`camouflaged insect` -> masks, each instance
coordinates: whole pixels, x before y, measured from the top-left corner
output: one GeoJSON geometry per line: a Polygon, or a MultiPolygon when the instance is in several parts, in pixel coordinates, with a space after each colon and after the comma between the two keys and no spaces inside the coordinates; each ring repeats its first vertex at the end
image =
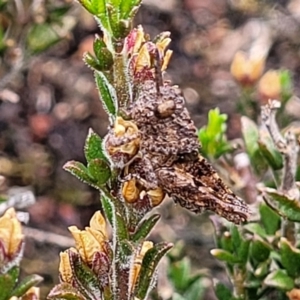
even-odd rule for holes
{"type": "MultiPolygon", "coordinates": [[[[179,89],[166,82],[160,87],[155,80],[149,80],[143,83],[136,99],[125,111],[129,121],[137,126],[138,132],[131,136],[125,130],[122,136],[118,136],[112,127],[106,140],[106,148],[113,152],[114,146],[126,148],[128,144],[138,140],[138,155],[136,150],[132,151],[132,155],[122,160],[124,171],[124,182],[121,193],[126,201],[132,203],[141,199],[141,195],[148,195],[148,200],[156,205],[161,202],[166,193],[177,203],[189,210],[198,213],[208,210],[212,211],[232,222],[238,224],[247,220],[249,213],[248,206],[226,186],[208,161],[199,154],[200,147],[196,132],[196,128],[185,106],[185,101],[179,89]],[[151,194],[156,196],[151,199],[151,194]]],[[[120,161],[115,158],[115,164],[120,166],[120,161]]]]}

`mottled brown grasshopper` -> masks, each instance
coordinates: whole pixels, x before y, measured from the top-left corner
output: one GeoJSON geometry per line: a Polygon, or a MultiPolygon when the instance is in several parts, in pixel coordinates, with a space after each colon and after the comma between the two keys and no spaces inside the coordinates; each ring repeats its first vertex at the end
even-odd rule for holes
{"type": "Polygon", "coordinates": [[[155,79],[147,80],[141,84],[134,101],[124,108],[127,121],[119,116],[105,140],[105,147],[113,163],[124,170],[122,193],[124,200],[131,203],[147,199],[153,207],[160,203],[166,194],[173,198],[175,202],[189,210],[198,213],[208,210],[212,211],[232,222],[238,224],[247,220],[249,213],[249,209],[242,199],[235,195],[225,184],[208,161],[199,154],[200,145],[198,139],[195,126],[185,106],[185,101],[179,89],[166,82],[162,83],[161,75],[155,79]]]}

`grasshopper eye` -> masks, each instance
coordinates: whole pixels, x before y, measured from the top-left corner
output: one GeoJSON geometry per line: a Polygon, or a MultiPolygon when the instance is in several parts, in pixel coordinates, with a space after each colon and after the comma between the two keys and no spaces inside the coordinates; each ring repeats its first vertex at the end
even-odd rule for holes
{"type": "Polygon", "coordinates": [[[184,162],[194,161],[198,159],[199,152],[195,150],[191,151],[193,152],[188,153],[184,153],[180,155],[179,159],[180,163],[181,161],[184,162]]]}
{"type": "Polygon", "coordinates": [[[175,111],[176,106],[174,101],[172,100],[167,100],[157,106],[156,113],[156,115],[160,118],[166,118],[171,116],[175,111]]]}

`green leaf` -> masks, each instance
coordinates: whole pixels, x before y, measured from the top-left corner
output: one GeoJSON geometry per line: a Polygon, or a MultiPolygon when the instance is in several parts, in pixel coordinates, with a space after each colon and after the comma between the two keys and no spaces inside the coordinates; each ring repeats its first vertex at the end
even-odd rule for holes
{"type": "Polygon", "coordinates": [[[249,156],[251,163],[251,165],[254,169],[257,174],[263,174],[267,170],[268,166],[266,162],[262,156],[259,149],[258,143],[259,135],[258,128],[255,122],[248,118],[249,117],[242,116],[241,118],[242,132],[245,143],[246,150],[249,156]]]}
{"type": "Polygon", "coordinates": [[[261,221],[265,230],[268,235],[275,235],[275,234],[280,228],[281,220],[280,216],[276,213],[268,206],[262,203],[259,207],[260,217],[261,215],[261,221]]]}
{"type": "Polygon", "coordinates": [[[220,114],[219,108],[215,108],[217,109],[210,110],[208,116],[208,124],[199,130],[198,135],[200,141],[202,145],[202,151],[206,156],[210,156],[216,158],[217,158],[226,152],[230,151],[232,147],[230,145],[227,141],[225,134],[227,126],[226,124],[227,118],[227,114],[220,114]]]}
{"type": "Polygon", "coordinates": [[[267,286],[273,287],[284,291],[288,291],[294,288],[294,282],[292,278],[287,275],[285,271],[281,270],[275,270],[266,277],[263,283],[267,286]]]}
{"type": "Polygon", "coordinates": [[[105,17],[106,13],[106,0],[79,0],[83,7],[87,9],[91,14],[99,16],[103,16],[103,18],[105,17]]]}
{"type": "Polygon", "coordinates": [[[271,188],[264,188],[263,191],[264,199],[267,204],[280,215],[292,221],[296,222],[300,222],[300,203],[298,199],[292,199],[288,197],[288,195],[283,194],[283,193],[271,188]]]}
{"type": "Polygon", "coordinates": [[[174,263],[169,266],[168,275],[168,276],[172,282],[172,283],[177,291],[181,292],[181,293],[188,289],[189,279],[189,277],[191,273],[191,265],[190,261],[188,257],[184,257],[183,259],[174,263]]]}
{"type": "Polygon", "coordinates": [[[69,5],[62,5],[58,7],[56,7],[49,9],[49,18],[51,22],[60,22],[62,18],[66,15],[71,8],[73,6],[69,5]]]}
{"type": "Polygon", "coordinates": [[[105,160],[107,161],[104,150],[103,149],[102,140],[100,136],[98,135],[90,128],[86,139],[84,149],[86,161],[89,162],[92,160],[97,159],[105,160]]]}
{"type": "Polygon", "coordinates": [[[164,255],[171,249],[173,245],[170,243],[160,243],[158,244],[157,244],[152,248],[147,251],[143,259],[139,277],[137,285],[136,284],[137,290],[135,294],[139,298],[143,299],[145,298],[149,291],[153,286],[151,284],[154,280],[153,276],[159,262],[164,255]]]}
{"type": "Polygon", "coordinates": [[[215,286],[215,293],[218,299],[221,300],[234,300],[234,298],[231,291],[223,284],[221,283],[217,283],[215,286]]]}
{"type": "Polygon", "coordinates": [[[270,269],[270,262],[271,261],[267,260],[265,261],[264,261],[260,263],[259,263],[254,272],[255,277],[259,278],[263,278],[264,277],[269,273],[270,269]]]}
{"type": "Polygon", "coordinates": [[[213,256],[220,260],[230,264],[233,264],[240,263],[240,259],[235,255],[227,251],[220,249],[212,249],[210,252],[213,256]]]}
{"type": "Polygon", "coordinates": [[[259,236],[263,238],[267,238],[267,235],[264,228],[259,224],[257,223],[250,223],[245,225],[244,224],[244,229],[249,232],[253,234],[257,234],[259,236]]]}
{"type": "Polygon", "coordinates": [[[280,78],[281,89],[282,105],[283,103],[282,107],[284,108],[284,104],[290,99],[293,94],[293,81],[291,73],[289,70],[280,70],[279,74],[280,78]]]}
{"type": "Polygon", "coordinates": [[[260,134],[260,137],[258,141],[258,145],[260,152],[267,162],[270,167],[274,170],[279,170],[283,168],[283,159],[281,154],[277,149],[274,144],[270,136],[264,134],[262,138],[262,134],[260,134]]]}
{"type": "Polygon", "coordinates": [[[18,277],[19,273],[19,268],[16,266],[12,268],[6,273],[0,275],[0,292],[1,290],[0,296],[0,300],[6,300],[11,298],[12,296],[12,292],[18,277]]]}
{"type": "Polygon", "coordinates": [[[114,220],[113,222],[113,220],[116,213],[116,209],[114,204],[112,200],[106,196],[102,194],[101,196],[101,200],[102,208],[104,212],[106,218],[113,227],[114,220]]]}
{"type": "Polygon", "coordinates": [[[280,246],[281,262],[283,266],[287,272],[287,274],[295,278],[300,276],[300,250],[294,247],[289,243],[287,239],[283,238],[281,238],[280,242],[280,246]]]}
{"type": "Polygon", "coordinates": [[[32,275],[28,276],[22,280],[14,290],[12,294],[12,295],[17,297],[21,297],[32,287],[33,287],[42,281],[43,281],[43,278],[41,276],[37,275],[32,275]]]}
{"type": "Polygon", "coordinates": [[[227,231],[226,231],[219,237],[217,237],[217,247],[227,251],[229,252],[233,252],[233,246],[231,234],[227,231]]]}
{"type": "Polygon", "coordinates": [[[245,264],[246,264],[247,260],[248,260],[248,256],[250,244],[250,240],[243,240],[240,245],[237,249],[237,255],[241,262],[245,264]]]}
{"type": "Polygon", "coordinates": [[[184,299],[187,300],[195,300],[202,299],[206,288],[202,283],[200,278],[198,278],[198,280],[194,282],[194,283],[190,285],[184,294],[184,299]]]}
{"type": "Polygon", "coordinates": [[[70,261],[71,267],[74,277],[73,277],[80,292],[82,294],[88,298],[86,299],[101,299],[101,291],[100,287],[99,282],[96,276],[92,271],[82,260],[78,254],[73,252],[69,249],[68,253],[70,261]]]}
{"type": "Polygon", "coordinates": [[[132,241],[138,242],[146,238],[149,234],[160,218],[160,215],[156,214],[155,214],[146,219],[142,220],[138,225],[136,229],[136,230],[132,236],[132,241]]]}
{"type": "Polygon", "coordinates": [[[266,261],[269,257],[270,253],[272,249],[270,245],[257,236],[254,236],[250,246],[250,254],[251,258],[255,260],[257,262],[261,262],[266,261]]]}
{"type": "Polygon", "coordinates": [[[109,221],[111,225],[113,228],[113,233],[114,237],[119,241],[129,240],[129,235],[125,220],[123,219],[124,214],[120,214],[117,209],[114,202],[111,199],[104,195],[102,195],[101,198],[102,207],[106,217],[109,221]]]}
{"type": "Polygon", "coordinates": [[[103,40],[98,37],[96,37],[93,45],[95,55],[97,59],[97,67],[96,69],[100,71],[110,70],[114,62],[113,61],[113,56],[111,52],[108,49],[106,45],[103,40]]]}
{"type": "Polygon", "coordinates": [[[118,107],[116,92],[112,85],[110,84],[105,76],[102,72],[96,71],[95,72],[95,76],[96,84],[100,94],[100,98],[104,107],[110,115],[115,116],[116,116],[117,112],[117,105],[118,107]]]}
{"type": "Polygon", "coordinates": [[[132,11],[137,9],[137,7],[139,7],[141,3],[141,0],[122,0],[120,6],[120,14],[121,19],[126,19],[130,16],[133,17],[132,15],[132,11]]]}
{"type": "Polygon", "coordinates": [[[170,299],[175,300],[186,300],[188,299],[184,297],[177,293],[173,293],[172,298],[170,299]]]}
{"type": "Polygon", "coordinates": [[[88,164],[88,171],[90,176],[94,179],[97,184],[98,185],[102,185],[104,184],[110,179],[111,175],[111,171],[109,166],[107,162],[101,159],[92,159],[88,164]]]}
{"type": "Polygon", "coordinates": [[[34,53],[38,53],[43,51],[45,50],[59,41],[60,39],[59,35],[55,32],[50,24],[43,23],[45,24],[36,24],[32,27],[30,29],[27,35],[27,43],[28,49],[34,53]]]}
{"type": "Polygon", "coordinates": [[[103,71],[103,67],[102,66],[99,62],[97,58],[92,55],[91,53],[87,52],[86,51],[83,55],[83,60],[88,67],[96,71],[103,71]]]}
{"type": "Polygon", "coordinates": [[[240,247],[242,240],[240,233],[237,226],[233,225],[231,227],[231,235],[233,246],[234,249],[238,249],[240,247]]]}
{"type": "Polygon", "coordinates": [[[128,240],[129,238],[129,234],[127,228],[126,223],[122,215],[118,213],[116,213],[116,229],[117,239],[121,241],[124,240],[128,240]]]}
{"type": "Polygon", "coordinates": [[[62,283],[60,284],[55,286],[50,292],[47,298],[49,300],[87,300],[80,292],[69,284],[67,283],[62,283]]]}
{"type": "Polygon", "coordinates": [[[63,169],[69,172],[80,180],[96,188],[96,189],[100,189],[99,188],[96,183],[95,179],[94,179],[90,177],[88,169],[81,163],[77,161],[68,161],[63,167],[63,169]]]}

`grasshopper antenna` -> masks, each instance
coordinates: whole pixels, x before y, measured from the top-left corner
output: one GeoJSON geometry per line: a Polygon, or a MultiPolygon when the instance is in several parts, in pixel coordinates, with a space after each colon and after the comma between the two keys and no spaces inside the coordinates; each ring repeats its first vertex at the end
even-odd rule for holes
{"type": "Polygon", "coordinates": [[[153,59],[154,59],[154,67],[155,75],[154,73],[155,78],[157,94],[160,96],[161,95],[160,88],[162,85],[163,87],[163,81],[161,67],[162,69],[162,60],[158,49],[156,48],[155,47],[155,51],[153,59]]]}

